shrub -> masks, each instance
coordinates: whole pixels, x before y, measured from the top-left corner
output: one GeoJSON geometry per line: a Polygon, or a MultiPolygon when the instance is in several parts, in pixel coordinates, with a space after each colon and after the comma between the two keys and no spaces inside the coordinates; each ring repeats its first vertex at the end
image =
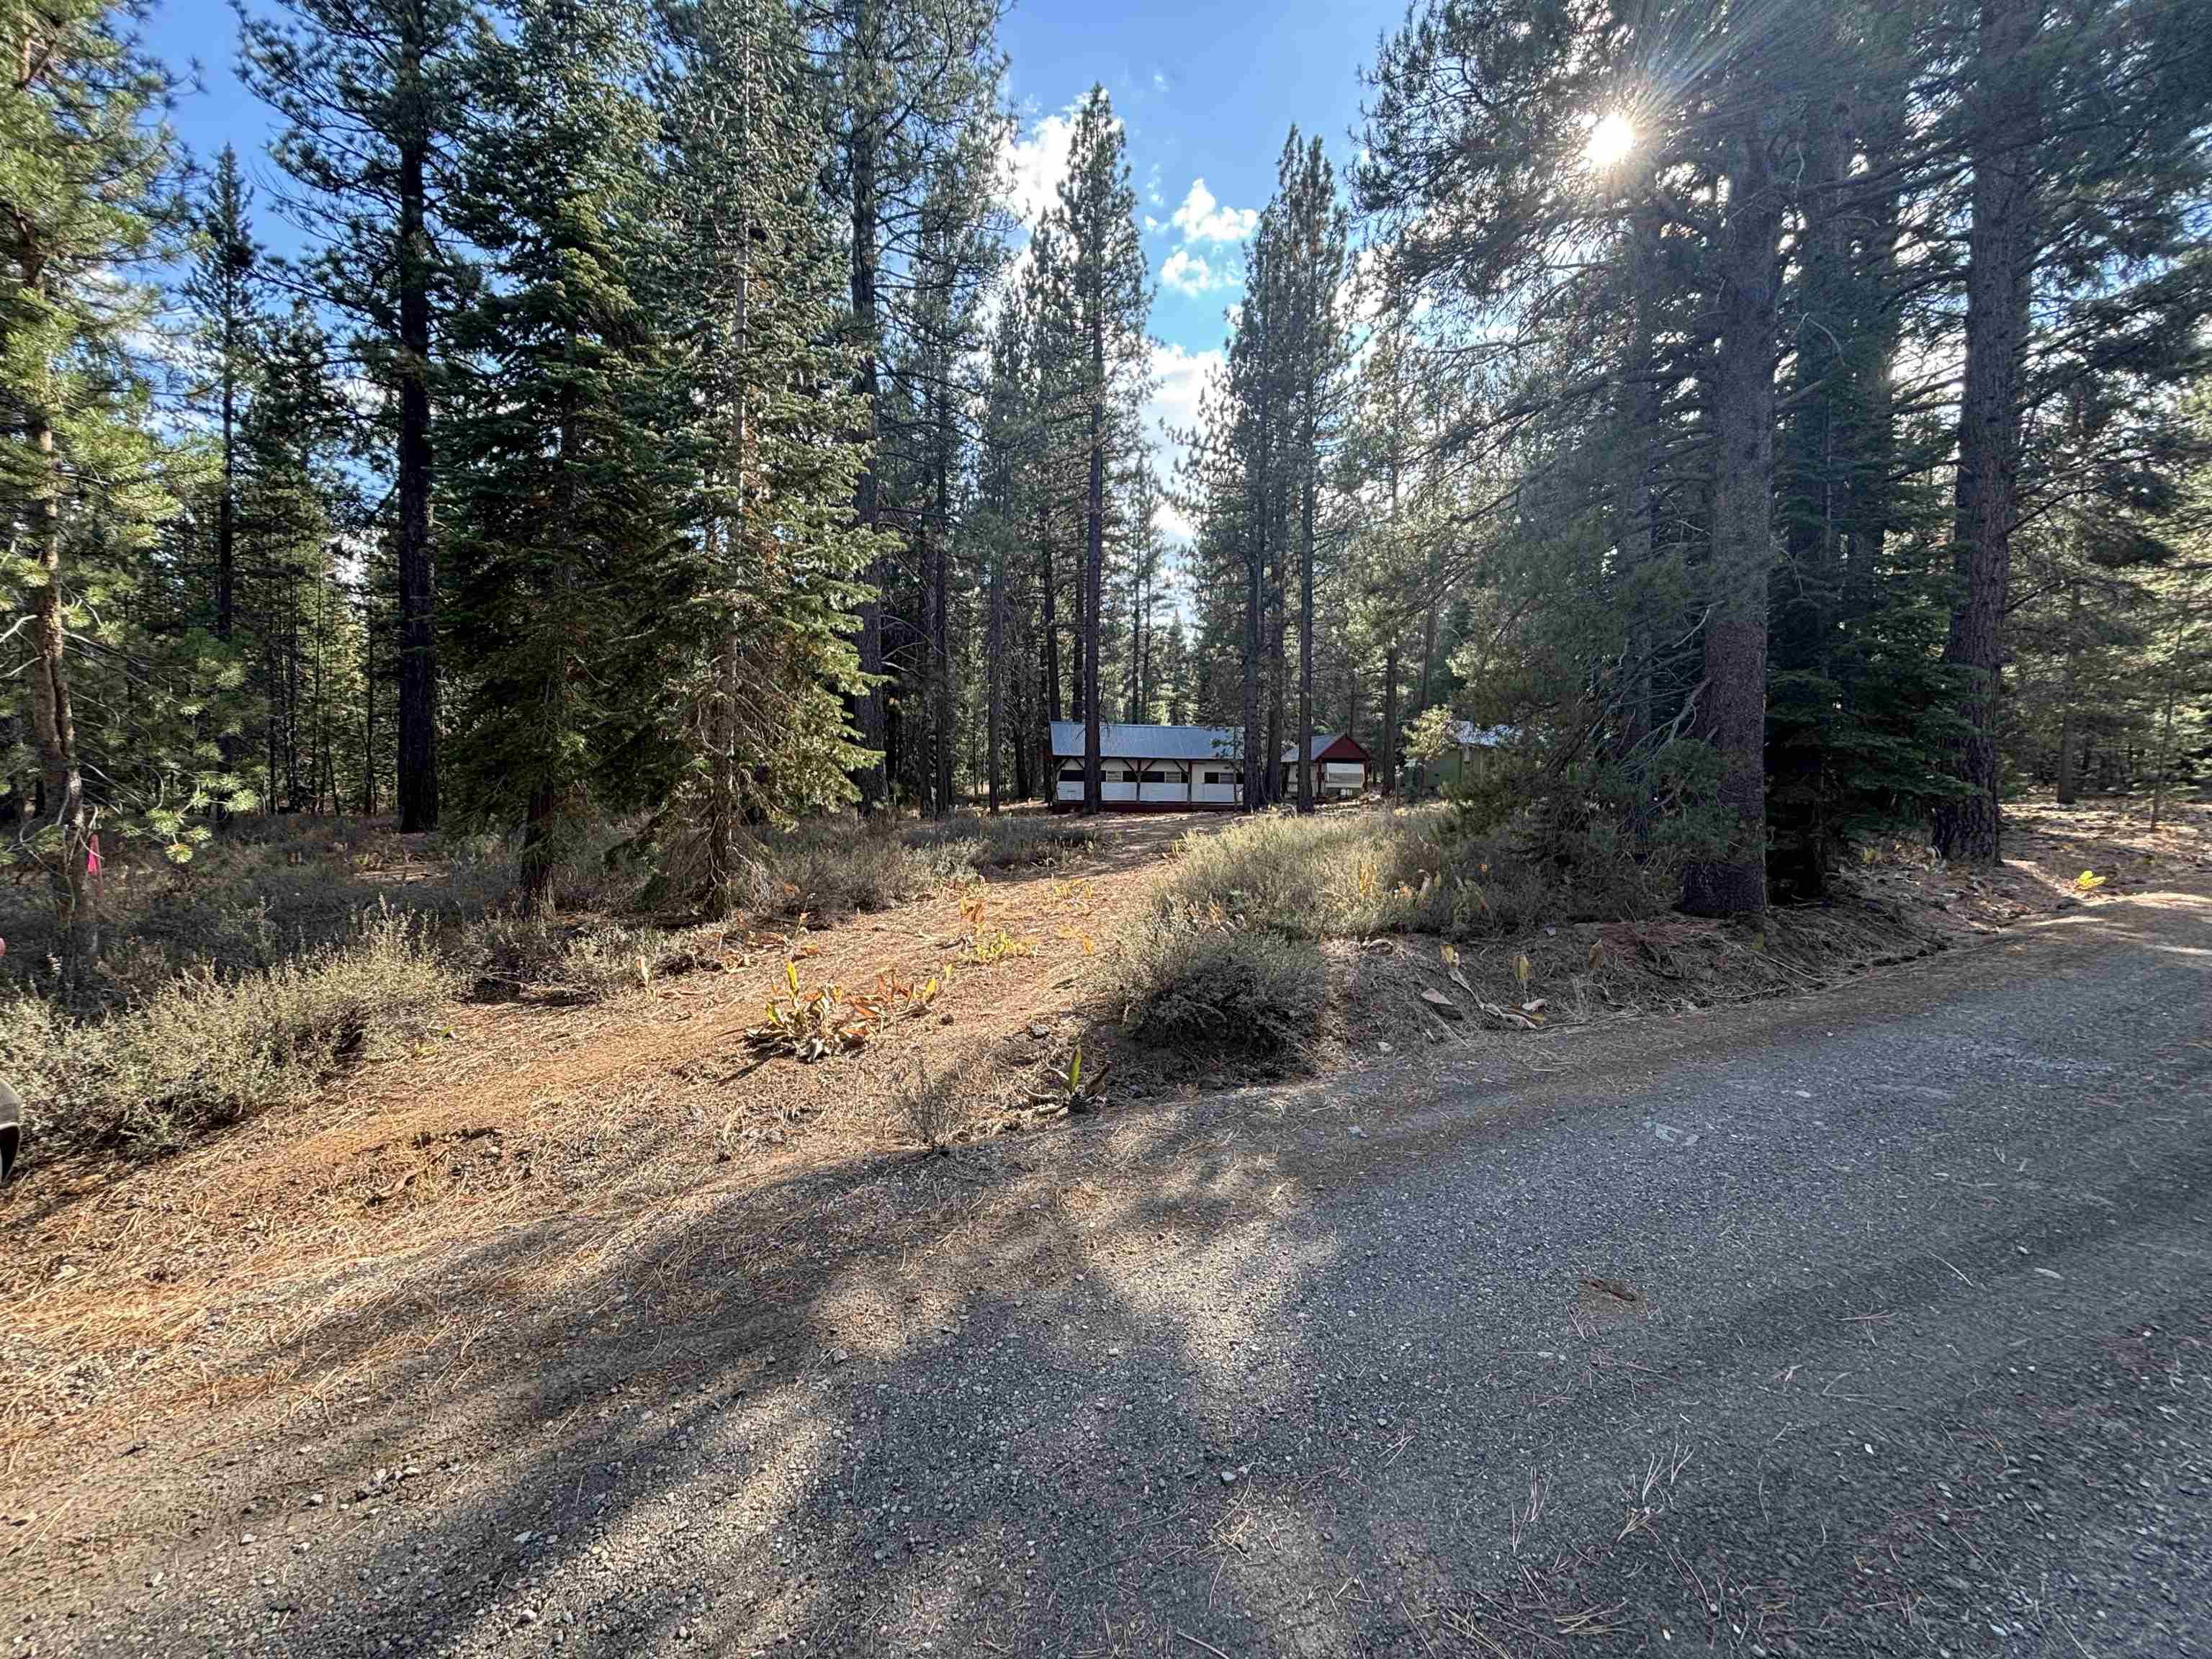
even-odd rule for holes
{"type": "Polygon", "coordinates": [[[1133,927],[1117,957],[1124,1024],[1139,1036],[1155,1041],[1222,1045],[1267,1054],[1304,1046],[1322,1006],[1325,987],[1325,967],[1312,945],[1178,908],[1157,909],[1133,927]]]}
{"type": "Polygon", "coordinates": [[[899,1121],[913,1139],[928,1149],[944,1151],[965,1121],[959,1104],[963,1080],[956,1071],[945,1071],[933,1079],[924,1060],[917,1059],[915,1071],[899,1082],[893,1097],[893,1107],[899,1121]]]}
{"type": "Polygon", "coordinates": [[[194,1132],[295,1097],[356,1053],[388,1042],[421,1036],[450,991],[449,975],[431,948],[422,921],[386,907],[357,916],[349,939],[320,945],[270,969],[225,981],[208,969],[177,976],[139,1003],[99,1020],[76,1020],[44,1000],[22,996],[0,1004],[0,1046],[41,1133],[67,1142],[118,1141],[141,1152],[174,1146],[194,1132]]]}
{"type": "Polygon", "coordinates": [[[1278,814],[1258,817],[1215,834],[1186,836],[1156,902],[1163,912],[1211,915],[1294,939],[1364,938],[1389,932],[1420,932],[1464,939],[1510,936],[1549,921],[1638,917],[1662,910],[1672,896],[1674,861],[1666,857],[1640,865],[1626,851],[1625,839],[1595,823],[1574,837],[1554,833],[1538,845],[1522,825],[1484,829],[1474,816],[1448,805],[1314,818],[1278,814]]]}
{"type": "MultiPolygon", "coordinates": [[[[513,859],[495,839],[434,838],[429,848],[411,850],[384,828],[360,820],[320,820],[253,816],[222,826],[187,866],[172,866],[132,848],[117,849],[102,893],[101,988],[119,1006],[145,1000],[186,972],[229,979],[265,971],[316,947],[349,941],[361,915],[380,906],[438,927],[476,918],[503,901],[514,887],[513,859]]],[[[0,983],[37,984],[56,948],[52,902],[41,884],[0,889],[0,933],[9,946],[0,963],[0,983]]]]}
{"type": "Polygon", "coordinates": [[[1076,821],[1029,814],[1006,817],[963,816],[908,828],[902,837],[906,845],[927,860],[933,875],[940,881],[958,880],[990,869],[1019,867],[1040,864],[1094,847],[1098,837],[1095,826],[1076,821]]]}
{"type": "Polygon", "coordinates": [[[702,941],[697,933],[595,919],[572,922],[511,912],[494,915],[470,929],[455,953],[462,967],[471,975],[478,997],[513,997],[533,990],[578,1003],[596,1002],[697,966],[702,957],[702,941]]]}
{"type": "Polygon", "coordinates": [[[938,879],[926,860],[915,856],[892,827],[845,819],[811,821],[762,842],[763,866],[783,908],[793,911],[876,910],[890,907],[933,886],[938,879]]]}

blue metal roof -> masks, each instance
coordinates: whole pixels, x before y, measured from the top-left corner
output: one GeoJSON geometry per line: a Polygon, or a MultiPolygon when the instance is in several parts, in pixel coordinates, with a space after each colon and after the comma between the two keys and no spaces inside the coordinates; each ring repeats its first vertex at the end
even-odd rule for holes
{"type": "MultiPolygon", "coordinates": [[[[1100,729],[1101,759],[1145,759],[1199,761],[1233,758],[1241,749],[1241,732],[1231,727],[1102,722],[1100,729]]],[[[1081,758],[1085,753],[1085,727],[1080,720],[1050,721],[1052,751],[1055,758],[1081,758]]]]}

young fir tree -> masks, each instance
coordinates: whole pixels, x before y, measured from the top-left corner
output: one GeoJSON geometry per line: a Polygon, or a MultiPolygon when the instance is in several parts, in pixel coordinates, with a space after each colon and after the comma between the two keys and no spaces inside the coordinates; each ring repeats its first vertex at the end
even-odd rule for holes
{"type": "Polygon", "coordinates": [[[667,447],[658,427],[663,361],[639,291],[651,114],[637,88],[648,58],[644,15],[636,8],[584,0],[521,0],[500,27],[480,33],[465,189],[450,210],[484,260],[482,284],[451,326],[454,383],[446,451],[455,508],[452,636],[469,669],[469,689],[454,754],[471,815],[488,823],[523,823],[520,883],[527,902],[544,912],[555,905],[554,877],[570,831],[591,804],[626,805],[633,781],[615,763],[647,712],[635,682],[614,673],[620,647],[646,623],[667,573],[674,529],[667,447]]]}
{"type": "Polygon", "coordinates": [[[44,872],[52,887],[63,974],[75,982],[99,953],[99,921],[89,860],[100,815],[131,812],[188,856],[182,813],[205,803],[221,759],[147,726],[155,715],[180,713],[174,680],[166,690],[149,672],[148,642],[132,635],[124,599],[141,574],[159,522],[175,509],[156,462],[146,381],[129,356],[130,337],[150,316],[150,295],[129,276],[141,262],[161,255],[178,222],[173,136],[160,115],[168,79],[131,44],[137,10],[94,0],[59,0],[58,4],[10,9],[0,27],[11,82],[0,99],[0,219],[9,226],[0,266],[0,598],[9,620],[0,631],[19,642],[29,744],[38,766],[36,827],[19,836],[20,854],[44,872]],[[70,649],[90,636],[115,681],[102,692],[70,649]],[[133,695],[132,674],[146,676],[145,696],[133,695]]]}
{"type": "Polygon", "coordinates": [[[397,583],[397,795],[402,829],[434,829],[440,814],[437,580],[432,520],[434,477],[433,374],[441,314],[449,302],[453,254],[446,209],[461,173],[464,116],[460,79],[467,57],[471,9],[462,0],[284,0],[283,15],[256,15],[240,3],[241,76],[286,124],[271,152],[291,181],[281,204],[319,245],[305,271],[321,297],[353,323],[371,376],[389,399],[381,418],[390,447],[396,512],[393,572],[397,583]]]}
{"type": "Polygon", "coordinates": [[[1081,618],[1084,655],[1081,707],[1085,726],[1085,810],[1096,813],[1101,806],[1099,642],[1108,508],[1107,480],[1113,465],[1120,410],[1141,385],[1150,297],[1122,130],[1103,87],[1094,87],[1076,114],[1066,175],[1060,184],[1055,214],[1066,254],[1077,332],[1086,469],[1081,618]]]}
{"type": "Polygon", "coordinates": [[[668,319],[665,423],[681,463],[682,541],[670,564],[671,610],[659,620],[658,645],[674,654],[658,671],[678,704],[663,725],[684,735],[667,757],[675,763],[673,805],[698,854],[670,859],[695,897],[726,912],[744,894],[748,827],[854,798],[848,776],[866,765],[845,711],[863,689],[852,634],[878,540],[853,525],[853,491],[865,457],[851,348],[837,343],[834,325],[845,271],[817,185],[823,157],[819,112],[789,10],[780,0],[691,0],[665,13],[653,297],[668,319]]]}

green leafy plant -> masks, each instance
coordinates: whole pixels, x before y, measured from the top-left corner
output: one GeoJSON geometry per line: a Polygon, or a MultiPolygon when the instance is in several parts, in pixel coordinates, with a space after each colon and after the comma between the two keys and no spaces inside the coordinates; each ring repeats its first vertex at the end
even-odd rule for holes
{"type": "Polygon", "coordinates": [[[1097,1109],[1105,1079],[1112,1068],[1111,1061],[1097,1067],[1086,1076],[1084,1069],[1082,1047],[1079,1044],[1072,1054],[1065,1073],[1048,1073],[1048,1086],[1042,1091],[1030,1091],[1030,1097],[1035,1104],[1048,1109],[1062,1109],[1078,1115],[1097,1109]]]}

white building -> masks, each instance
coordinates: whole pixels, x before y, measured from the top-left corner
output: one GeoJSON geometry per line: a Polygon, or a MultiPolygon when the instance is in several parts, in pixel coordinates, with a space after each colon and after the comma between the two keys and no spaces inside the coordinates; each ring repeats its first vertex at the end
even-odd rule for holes
{"type": "MultiPolygon", "coordinates": [[[[1101,805],[1109,811],[1161,811],[1235,810],[1243,804],[1242,732],[1236,728],[1101,722],[1101,805]]],[[[1310,748],[1316,799],[1355,795],[1364,790],[1372,763],[1366,750],[1348,736],[1316,733],[1310,748]]],[[[1079,720],[1050,722],[1056,810],[1079,809],[1084,802],[1085,728],[1079,720]]],[[[1282,757],[1285,768],[1297,764],[1295,745],[1282,757]]]]}
{"type": "MultiPolygon", "coordinates": [[[[1231,728],[1101,722],[1101,800],[1107,810],[1176,811],[1235,809],[1243,804],[1242,733],[1231,728]]],[[[1056,781],[1054,800],[1056,808],[1080,807],[1084,802],[1085,726],[1081,721],[1062,720],[1049,723],[1056,781]]]]}

